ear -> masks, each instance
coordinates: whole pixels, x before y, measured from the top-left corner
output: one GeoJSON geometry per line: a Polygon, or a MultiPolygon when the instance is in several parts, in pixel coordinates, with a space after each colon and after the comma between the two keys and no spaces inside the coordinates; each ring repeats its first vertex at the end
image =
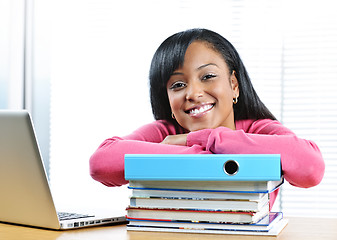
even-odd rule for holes
{"type": "Polygon", "coordinates": [[[233,71],[230,77],[230,81],[233,93],[233,98],[239,97],[239,85],[238,81],[236,77],[236,73],[233,69],[233,71]]]}

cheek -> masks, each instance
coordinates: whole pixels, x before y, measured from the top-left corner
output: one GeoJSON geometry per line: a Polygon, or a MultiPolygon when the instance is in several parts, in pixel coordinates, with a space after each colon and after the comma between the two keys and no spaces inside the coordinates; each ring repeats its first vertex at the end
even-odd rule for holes
{"type": "Polygon", "coordinates": [[[226,88],[217,88],[216,90],[215,88],[213,92],[217,99],[221,108],[221,109],[226,110],[231,109],[233,106],[233,94],[231,90],[232,89],[226,88]]]}
{"type": "Polygon", "coordinates": [[[176,94],[168,94],[169,101],[171,109],[173,112],[180,108],[181,102],[181,101],[178,95],[176,94]]]}
{"type": "Polygon", "coordinates": [[[226,103],[228,102],[232,102],[233,96],[232,90],[229,88],[221,86],[218,86],[213,88],[213,93],[215,97],[221,101],[226,103]]]}

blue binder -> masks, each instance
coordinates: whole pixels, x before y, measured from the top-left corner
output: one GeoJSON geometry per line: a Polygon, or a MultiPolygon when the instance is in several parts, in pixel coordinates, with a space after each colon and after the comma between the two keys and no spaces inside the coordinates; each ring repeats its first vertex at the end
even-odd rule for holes
{"type": "Polygon", "coordinates": [[[277,181],[281,179],[281,162],[279,154],[125,154],[125,179],[134,181],[139,180],[145,181],[150,180],[173,181],[277,181]]]}

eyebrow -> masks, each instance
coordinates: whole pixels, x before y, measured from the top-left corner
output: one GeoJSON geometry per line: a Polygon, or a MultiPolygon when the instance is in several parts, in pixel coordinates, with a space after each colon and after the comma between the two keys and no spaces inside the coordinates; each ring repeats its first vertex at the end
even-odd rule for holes
{"type": "Polygon", "coordinates": [[[179,72],[174,72],[169,76],[179,75],[183,75],[183,73],[179,72]]]}
{"type": "Polygon", "coordinates": [[[218,67],[218,65],[214,63],[210,63],[202,65],[196,69],[199,70],[206,67],[211,65],[214,66],[218,67]]]}
{"type": "MultiPolygon", "coordinates": [[[[214,63],[207,63],[209,64],[205,64],[198,67],[197,70],[200,70],[206,67],[212,65],[210,66],[214,66],[218,67],[218,65],[214,63]]],[[[169,76],[179,75],[183,75],[183,73],[179,72],[174,72],[169,76]]]]}

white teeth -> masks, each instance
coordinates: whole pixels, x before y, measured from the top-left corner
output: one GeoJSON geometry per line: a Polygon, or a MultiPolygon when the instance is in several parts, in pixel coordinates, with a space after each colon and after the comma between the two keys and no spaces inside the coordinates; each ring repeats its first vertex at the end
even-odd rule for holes
{"type": "Polygon", "coordinates": [[[212,108],[214,106],[212,105],[205,105],[201,107],[197,109],[197,108],[191,110],[190,113],[190,114],[194,114],[193,115],[202,113],[212,108]]]}

